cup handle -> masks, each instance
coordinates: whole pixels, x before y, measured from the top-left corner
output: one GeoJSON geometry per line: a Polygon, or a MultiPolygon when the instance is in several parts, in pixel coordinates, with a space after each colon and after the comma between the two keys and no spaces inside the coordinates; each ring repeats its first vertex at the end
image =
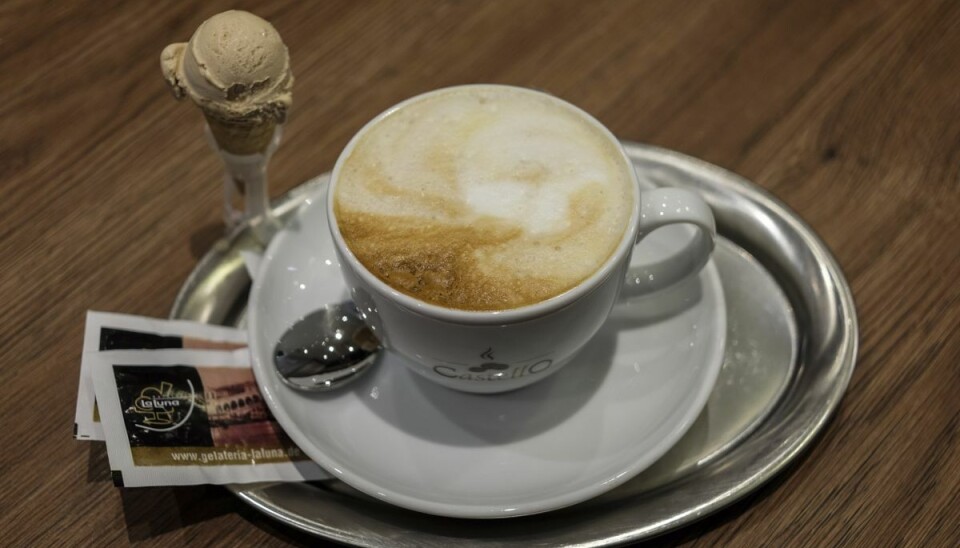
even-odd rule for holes
{"type": "Polygon", "coordinates": [[[697,230],[693,238],[667,256],[654,263],[630,266],[620,299],[626,299],[656,292],[700,271],[709,259],[713,250],[716,230],[714,217],[710,208],[700,196],[690,191],[674,188],[660,188],[641,192],[641,209],[637,243],[657,228],[678,223],[693,224],[697,230]]]}

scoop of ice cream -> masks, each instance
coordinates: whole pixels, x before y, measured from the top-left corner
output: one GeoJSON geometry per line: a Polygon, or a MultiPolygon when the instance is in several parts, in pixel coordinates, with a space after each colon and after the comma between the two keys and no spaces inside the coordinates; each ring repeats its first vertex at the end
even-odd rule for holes
{"type": "Polygon", "coordinates": [[[282,123],[292,100],[291,90],[293,82],[287,49],[275,28],[267,21],[248,12],[233,10],[215,15],[201,24],[187,43],[177,43],[166,46],[161,55],[161,66],[164,76],[177,98],[188,96],[209,114],[228,119],[256,119],[268,117],[282,123]]]}

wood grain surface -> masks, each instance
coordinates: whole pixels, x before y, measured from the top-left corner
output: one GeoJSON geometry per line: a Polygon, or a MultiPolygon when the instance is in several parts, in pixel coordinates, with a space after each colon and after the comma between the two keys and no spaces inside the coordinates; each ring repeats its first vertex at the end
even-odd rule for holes
{"type": "Polygon", "coordinates": [[[174,101],[159,73],[159,52],[169,42],[185,41],[202,20],[231,6],[251,10],[273,22],[289,46],[295,75],[294,106],[270,174],[274,196],[329,168],[351,135],[379,111],[419,92],[459,83],[498,82],[545,89],[590,111],[622,138],[672,148],[734,170],[774,193],[806,219],[834,251],[854,290],[862,329],[858,366],[843,404],[815,446],[782,476],[743,502],[655,542],[688,545],[956,546],[960,541],[960,168],[960,1],[914,0],[439,1],[209,2],[43,2],[8,0],[0,6],[0,232],[3,260],[0,292],[0,544],[20,546],[75,545],[254,545],[317,544],[255,512],[220,487],[119,489],[111,484],[103,446],[71,439],[85,310],[95,309],[164,317],[199,256],[221,235],[219,164],[203,140],[201,115],[189,104],[174,101]]]}

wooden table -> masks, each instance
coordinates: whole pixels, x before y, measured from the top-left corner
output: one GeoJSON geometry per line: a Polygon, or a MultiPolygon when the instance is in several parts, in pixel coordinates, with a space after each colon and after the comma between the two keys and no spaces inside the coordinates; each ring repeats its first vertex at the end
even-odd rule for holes
{"type": "MultiPolygon", "coordinates": [[[[274,22],[290,48],[296,79],[294,108],[271,173],[274,196],[329,168],[351,135],[379,111],[413,94],[463,82],[500,82],[545,89],[592,112],[620,137],[675,149],[734,170],[773,192],[808,220],[834,251],[854,288],[862,328],[859,364],[841,408],[813,449],[773,483],[731,508],[660,540],[691,545],[812,543],[822,545],[958,545],[960,537],[960,225],[960,3],[950,0],[761,1],[755,0],[613,1],[344,2],[239,4],[274,22]]],[[[174,102],[160,75],[158,55],[166,43],[186,40],[202,20],[234,3],[60,2],[47,4],[14,0],[0,7],[0,240],[7,265],[0,280],[0,387],[0,544],[287,544],[312,540],[270,521],[217,487],[118,489],[111,484],[103,446],[71,439],[85,309],[95,309],[165,317],[183,280],[221,232],[219,164],[203,140],[201,116],[191,105],[174,102]]]]}

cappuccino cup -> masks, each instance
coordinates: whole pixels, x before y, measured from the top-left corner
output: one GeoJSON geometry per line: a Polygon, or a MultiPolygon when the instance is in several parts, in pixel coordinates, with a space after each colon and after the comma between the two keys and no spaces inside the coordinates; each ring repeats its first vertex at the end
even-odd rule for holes
{"type": "Polygon", "coordinates": [[[374,118],[353,137],[336,162],[328,189],[328,223],[351,298],[384,347],[400,355],[413,371],[446,387],[473,393],[496,393],[517,389],[546,378],[561,369],[598,331],[623,293],[626,278],[644,282],[629,284],[631,294],[655,292],[699,272],[712,253],[716,225],[710,209],[698,195],[681,189],[641,190],[633,166],[615,136],[588,113],[554,96],[525,88],[497,85],[467,85],[432,91],[400,103],[374,118]],[[634,246],[653,230],[679,222],[695,227],[695,235],[654,264],[630,266],[634,246]]]}

